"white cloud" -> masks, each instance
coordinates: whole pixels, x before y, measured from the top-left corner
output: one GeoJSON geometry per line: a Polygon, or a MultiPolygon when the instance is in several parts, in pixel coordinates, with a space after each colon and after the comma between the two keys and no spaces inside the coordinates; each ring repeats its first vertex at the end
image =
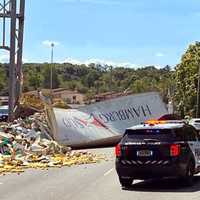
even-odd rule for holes
{"type": "Polygon", "coordinates": [[[55,47],[56,46],[60,45],[60,43],[56,41],[46,40],[42,42],[42,46],[43,45],[47,47],[51,47],[51,46],[53,43],[55,47]]]}
{"type": "Polygon", "coordinates": [[[154,55],[157,57],[164,57],[165,55],[163,53],[159,52],[154,55]]]}
{"type": "MultiPolygon", "coordinates": [[[[2,54],[1,52],[0,54],[0,63],[9,63],[9,53],[5,52],[7,53],[2,54]]],[[[28,63],[29,61],[29,59],[25,58],[23,58],[23,63],[28,63]]],[[[15,59],[17,60],[17,56],[15,59]]]]}
{"type": "Polygon", "coordinates": [[[64,62],[65,63],[77,64],[79,65],[84,64],[88,66],[88,65],[92,63],[99,64],[105,66],[105,65],[117,67],[133,68],[137,68],[139,67],[135,64],[126,62],[117,62],[105,60],[97,59],[89,59],[82,61],[75,59],[70,58],[66,58],[62,63],[64,62]]]}
{"type": "Polygon", "coordinates": [[[65,59],[66,60],[59,62],[61,63],[65,63],[78,64],[79,65],[84,64],[84,63],[78,60],[70,58],[69,58],[65,59]]]}
{"type": "Polygon", "coordinates": [[[26,58],[23,58],[23,63],[27,63],[31,61],[30,60],[26,58]]]}
{"type": "Polygon", "coordinates": [[[9,54],[7,53],[3,54],[0,54],[0,63],[8,63],[9,61],[9,54]]]}

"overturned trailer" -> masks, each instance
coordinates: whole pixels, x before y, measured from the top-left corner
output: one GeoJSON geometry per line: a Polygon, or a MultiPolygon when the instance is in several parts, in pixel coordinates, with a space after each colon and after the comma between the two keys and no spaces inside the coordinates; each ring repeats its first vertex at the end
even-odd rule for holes
{"type": "Polygon", "coordinates": [[[54,108],[48,103],[46,107],[47,114],[49,123],[53,138],[60,143],[66,145],[76,148],[81,148],[102,146],[113,145],[117,143],[121,138],[126,128],[138,124],[142,123],[147,120],[152,119],[157,119],[164,115],[168,113],[165,105],[160,97],[159,93],[155,92],[148,93],[144,93],[120,97],[110,100],[81,107],[77,109],[66,109],[54,108]]]}

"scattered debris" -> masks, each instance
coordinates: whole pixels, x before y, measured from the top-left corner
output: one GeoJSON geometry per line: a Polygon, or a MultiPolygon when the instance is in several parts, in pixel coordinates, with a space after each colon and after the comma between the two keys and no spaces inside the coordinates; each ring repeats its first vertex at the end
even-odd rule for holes
{"type": "Polygon", "coordinates": [[[22,95],[21,102],[20,102],[23,106],[28,107],[29,107],[39,110],[44,110],[44,104],[41,100],[39,95],[39,91],[38,90],[35,94],[27,93],[22,95]]]}
{"type": "Polygon", "coordinates": [[[35,113],[35,114],[22,120],[20,118],[12,123],[8,123],[4,122],[0,123],[0,174],[13,173],[19,173],[24,172],[24,170],[28,168],[43,169],[47,169],[51,167],[59,167],[77,165],[85,164],[96,163],[105,158],[105,156],[92,154],[86,151],[72,151],[70,147],[60,145],[52,139],[50,134],[48,132],[48,126],[46,121],[45,114],[41,113],[35,113]]]}

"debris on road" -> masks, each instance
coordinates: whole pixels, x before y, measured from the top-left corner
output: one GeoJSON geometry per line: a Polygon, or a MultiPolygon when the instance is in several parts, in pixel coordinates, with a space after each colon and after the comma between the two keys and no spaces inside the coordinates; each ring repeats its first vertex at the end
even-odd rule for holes
{"type": "Polygon", "coordinates": [[[12,123],[0,123],[0,174],[13,173],[20,173],[29,168],[42,169],[47,169],[51,167],[59,167],[77,165],[85,164],[96,163],[106,158],[104,156],[92,154],[86,151],[72,151],[70,147],[63,146],[59,144],[53,140],[48,132],[48,126],[45,118],[45,114],[37,113],[23,120],[21,119],[16,120],[12,123]]]}

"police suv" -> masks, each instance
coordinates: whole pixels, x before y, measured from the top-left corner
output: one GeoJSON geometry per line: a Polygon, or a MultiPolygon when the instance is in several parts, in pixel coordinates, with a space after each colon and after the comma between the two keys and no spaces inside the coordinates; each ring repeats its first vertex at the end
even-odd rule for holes
{"type": "Polygon", "coordinates": [[[122,187],[130,187],[134,179],[142,179],[142,180],[155,178],[170,177],[177,177],[184,181],[185,184],[192,185],[193,181],[193,175],[200,172],[200,138],[194,127],[187,124],[182,121],[160,121],[152,120],[142,124],[127,129],[120,143],[115,147],[116,161],[116,170],[118,174],[120,183],[121,183],[122,187]]]}

